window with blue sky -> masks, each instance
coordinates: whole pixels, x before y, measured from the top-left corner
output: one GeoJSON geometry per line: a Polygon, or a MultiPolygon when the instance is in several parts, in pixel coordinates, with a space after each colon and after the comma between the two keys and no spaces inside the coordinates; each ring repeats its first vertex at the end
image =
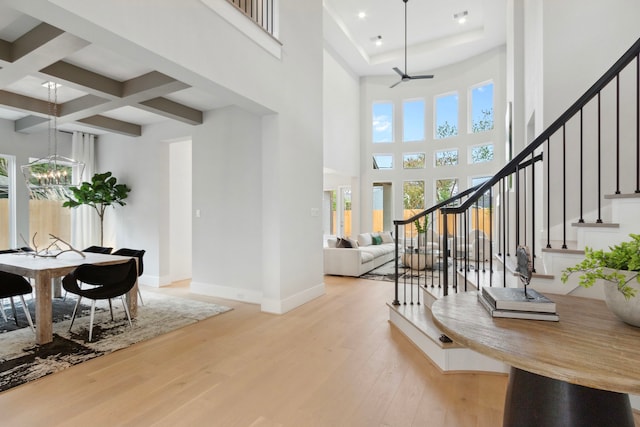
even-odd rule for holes
{"type": "Polygon", "coordinates": [[[470,163],[480,163],[492,161],[494,158],[494,148],[493,144],[485,144],[471,147],[470,163]]]}
{"type": "Polygon", "coordinates": [[[421,99],[409,100],[403,102],[403,142],[422,141],[425,139],[425,101],[421,99]]]}
{"type": "Polygon", "coordinates": [[[374,143],[389,143],[393,142],[393,104],[390,102],[378,102],[373,104],[372,131],[372,138],[374,143]]]}
{"type": "Polygon", "coordinates": [[[492,130],[494,126],[494,85],[492,81],[472,88],[471,91],[471,103],[470,110],[471,132],[476,133],[492,130]]]}
{"type": "Polygon", "coordinates": [[[458,93],[451,93],[438,96],[435,99],[435,118],[436,122],[434,127],[436,139],[440,139],[458,135],[458,93]]]}
{"type": "Polygon", "coordinates": [[[456,165],[458,164],[459,156],[457,149],[447,150],[437,151],[435,154],[435,164],[437,167],[441,166],[456,165]]]}
{"type": "Polygon", "coordinates": [[[393,169],[393,155],[389,154],[373,154],[373,169],[393,169]]]}

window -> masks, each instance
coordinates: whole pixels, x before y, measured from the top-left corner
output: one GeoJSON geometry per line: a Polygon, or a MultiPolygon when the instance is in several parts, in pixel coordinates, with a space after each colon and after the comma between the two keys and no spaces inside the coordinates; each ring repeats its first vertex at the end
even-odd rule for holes
{"type": "Polygon", "coordinates": [[[446,179],[436,180],[436,203],[442,202],[454,196],[458,193],[458,180],[455,178],[451,179],[446,179]]]}
{"type": "MultiPolygon", "coordinates": [[[[29,243],[37,232],[35,243],[40,249],[47,246],[50,242],[49,234],[52,234],[67,242],[71,242],[71,209],[62,207],[64,197],[50,188],[39,186],[39,179],[32,176],[30,180],[29,223],[29,243]]],[[[36,159],[30,159],[31,171],[35,173],[39,173],[44,177],[49,169],[48,164],[43,164],[33,163],[36,159]]],[[[71,165],[60,162],[57,166],[59,170],[66,174],[70,182],[74,182],[73,177],[74,170],[71,165]]]]}
{"type": "Polygon", "coordinates": [[[458,96],[457,92],[452,94],[437,96],[435,100],[435,111],[436,117],[435,136],[436,140],[458,135],[458,96]]]}
{"type": "Polygon", "coordinates": [[[383,231],[384,217],[384,188],[376,184],[373,185],[372,200],[373,204],[372,219],[373,224],[372,229],[373,232],[379,232],[383,231]]]}
{"type": "Polygon", "coordinates": [[[403,169],[421,169],[425,168],[425,153],[407,153],[403,155],[403,169]]]}
{"type": "Polygon", "coordinates": [[[393,169],[393,155],[389,154],[373,154],[373,170],[393,169]]]}
{"type": "Polygon", "coordinates": [[[403,142],[414,141],[423,141],[425,138],[424,134],[425,124],[425,104],[424,100],[413,100],[409,101],[404,101],[403,106],[403,142]]]}
{"type": "Polygon", "coordinates": [[[486,144],[482,145],[471,147],[470,163],[480,163],[492,161],[494,158],[494,149],[493,144],[486,144]]]}
{"type": "Polygon", "coordinates": [[[454,150],[449,150],[437,151],[435,154],[435,166],[439,167],[449,165],[458,165],[458,150],[456,149],[454,150]]]}
{"type": "Polygon", "coordinates": [[[491,130],[494,128],[493,105],[494,86],[492,82],[480,85],[471,89],[471,112],[470,116],[471,122],[471,129],[473,133],[477,133],[491,130]]]}
{"type": "Polygon", "coordinates": [[[425,200],[424,181],[405,181],[403,185],[403,202],[405,210],[423,210],[425,205],[425,200]]]}
{"type": "Polygon", "coordinates": [[[372,138],[374,143],[388,143],[393,142],[393,104],[388,102],[380,103],[373,103],[372,132],[372,138]]]}

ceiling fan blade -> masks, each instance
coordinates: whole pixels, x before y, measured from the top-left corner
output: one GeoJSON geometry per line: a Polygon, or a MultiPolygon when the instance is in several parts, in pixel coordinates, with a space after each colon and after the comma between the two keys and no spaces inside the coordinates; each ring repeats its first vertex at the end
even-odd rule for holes
{"type": "Polygon", "coordinates": [[[403,82],[403,80],[399,80],[399,81],[390,86],[390,88],[393,88],[399,84],[403,82]]]}
{"type": "Polygon", "coordinates": [[[434,78],[434,75],[418,75],[416,76],[411,76],[408,78],[413,79],[430,79],[434,78]]]}
{"type": "Polygon", "coordinates": [[[400,77],[404,77],[404,74],[399,68],[395,67],[393,69],[396,73],[400,75],[400,77]]]}

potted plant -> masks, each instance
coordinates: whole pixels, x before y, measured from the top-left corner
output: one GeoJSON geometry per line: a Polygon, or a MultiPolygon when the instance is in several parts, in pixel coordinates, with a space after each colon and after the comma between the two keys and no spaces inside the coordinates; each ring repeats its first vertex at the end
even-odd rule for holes
{"type": "Polygon", "coordinates": [[[590,248],[585,248],[585,258],[579,263],[562,271],[561,282],[566,283],[571,275],[575,273],[580,274],[578,284],[583,287],[588,288],[594,285],[599,280],[604,281],[605,300],[610,310],[612,311],[626,322],[640,327],[640,305],[635,297],[640,283],[640,234],[629,234],[631,240],[609,247],[609,250],[594,250],[590,248]]]}
{"type": "Polygon", "coordinates": [[[97,173],[91,178],[91,182],[84,182],[78,187],[70,187],[74,198],[68,197],[68,200],[63,203],[63,207],[74,208],[83,205],[88,205],[95,209],[100,219],[100,245],[103,245],[103,224],[105,211],[108,206],[118,205],[123,206],[127,203],[124,202],[131,190],[126,184],[117,184],[117,180],[110,171],[103,173],[97,173]]]}

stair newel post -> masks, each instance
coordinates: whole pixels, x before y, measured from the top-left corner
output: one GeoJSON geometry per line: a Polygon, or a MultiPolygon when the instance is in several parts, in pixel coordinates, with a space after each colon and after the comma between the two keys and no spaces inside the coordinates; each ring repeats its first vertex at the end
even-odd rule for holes
{"type": "Polygon", "coordinates": [[[551,225],[550,216],[551,209],[550,202],[550,193],[551,195],[550,186],[551,157],[550,146],[550,141],[547,137],[546,144],[546,149],[547,157],[546,155],[547,162],[546,160],[547,176],[547,187],[546,191],[547,197],[547,203],[546,207],[547,217],[547,222],[546,226],[547,232],[547,248],[551,248],[550,239],[550,223],[551,225]]]}
{"type": "Polygon", "coordinates": [[[443,224],[442,223],[443,257],[443,293],[444,297],[448,295],[448,283],[449,285],[448,276],[448,261],[449,257],[448,238],[448,234],[447,215],[446,210],[441,210],[442,214],[441,216],[443,224]]]}
{"type": "Polygon", "coordinates": [[[579,152],[579,179],[580,183],[579,188],[579,207],[580,213],[578,223],[584,223],[583,212],[583,194],[584,190],[583,177],[583,140],[583,108],[580,108],[580,125],[579,152]]]}
{"type": "Polygon", "coordinates": [[[515,171],[515,232],[515,245],[516,249],[520,242],[520,199],[521,195],[520,182],[520,165],[517,165],[515,171]]]}
{"type": "Polygon", "coordinates": [[[640,52],[636,57],[636,112],[637,116],[636,121],[636,188],[635,193],[640,193],[640,52]]]}
{"type": "Polygon", "coordinates": [[[535,202],[536,198],[535,185],[535,168],[536,168],[534,152],[532,152],[531,167],[531,234],[531,240],[532,272],[535,272],[536,254],[535,250],[536,248],[536,240],[537,240],[535,224],[535,202]]]}
{"type": "Polygon", "coordinates": [[[597,95],[597,213],[598,219],[597,217],[596,223],[602,223],[601,214],[601,151],[601,92],[599,91],[597,95]]]}
{"type": "Polygon", "coordinates": [[[616,189],[615,194],[620,194],[620,74],[618,73],[616,77],[616,189]]]}
{"type": "Polygon", "coordinates": [[[566,190],[566,127],[564,124],[562,127],[562,180],[563,208],[563,238],[562,249],[567,249],[567,242],[566,207],[566,201],[567,197],[566,190]]]}
{"type": "MultiPolygon", "coordinates": [[[[489,265],[490,279],[490,283],[492,283],[493,265],[493,186],[489,188],[489,223],[488,228],[489,226],[489,265]]],[[[483,251],[485,248],[483,243],[483,245],[483,251]]]]}
{"type": "Polygon", "coordinates": [[[399,286],[398,282],[399,272],[399,236],[398,232],[399,230],[399,226],[396,222],[394,225],[395,235],[394,234],[395,240],[395,260],[394,264],[395,270],[395,296],[394,300],[392,304],[397,306],[400,305],[399,298],[399,286]]]}

